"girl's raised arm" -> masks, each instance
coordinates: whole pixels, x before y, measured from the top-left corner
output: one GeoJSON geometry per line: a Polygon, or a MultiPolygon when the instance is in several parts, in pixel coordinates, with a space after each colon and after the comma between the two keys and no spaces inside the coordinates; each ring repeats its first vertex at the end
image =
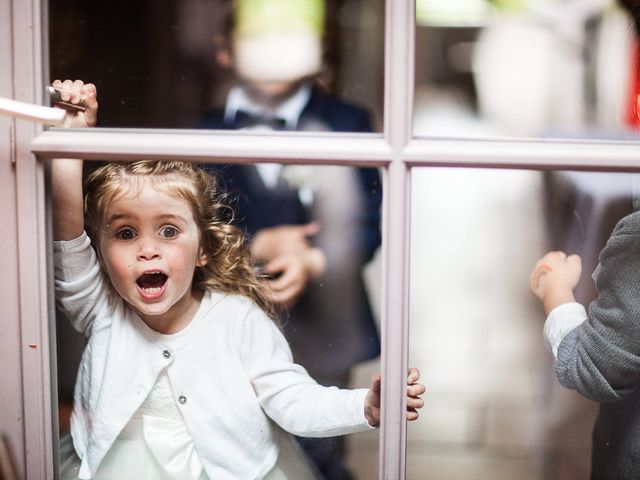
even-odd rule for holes
{"type": "MultiPolygon", "coordinates": [[[[84,227],[82,180],[82,160],[72,159],[53,159],[52,164],[52,174],[53,230],[54,240],[70,240],[76,238],[82,234],[84,227]]],[[[80,128],[91,127],[96,124],[98,105],[96,87],[92,84],[86,84],[79,80],[74,81],[68,80],[63,81],[57,80],[53,82],[53,86],[61,90],[62,100],[76,104],[86,102],[88,110],[75,112],[67,111],[63,126],[67,128],[80,128]]]]}

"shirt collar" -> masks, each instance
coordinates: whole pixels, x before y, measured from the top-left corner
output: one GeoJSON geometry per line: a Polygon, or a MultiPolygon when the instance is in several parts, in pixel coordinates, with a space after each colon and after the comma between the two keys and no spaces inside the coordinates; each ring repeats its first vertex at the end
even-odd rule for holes
{"type": "Polygon", "coordinates": [[[225,122],[232,122],[238,110],[243,110],[253,114],[268,114],[285,120],[286,128],[292,130],[296,128],[300,118],[301,113],[308,102],[311,95],[311,83],[305,82],[298,88],[296,92],[274,110],[268,112],[262,107],[254,103],[249,96],[243,86],[239,85],[232,87],[228,94],[225,106],[224,118],[225,122]]]}

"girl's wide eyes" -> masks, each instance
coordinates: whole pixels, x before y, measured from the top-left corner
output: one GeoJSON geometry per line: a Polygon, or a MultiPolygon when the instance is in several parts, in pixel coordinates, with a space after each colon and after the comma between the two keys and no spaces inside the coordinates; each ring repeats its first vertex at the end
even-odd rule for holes
{"type": "Polygon", "coordinates": [[[136,234],[135,231],[129,228],[125,228],[120,230],[116,233],[116,237],[121,240],[132,240],[136,238],[136,234]]]}
{"type": "MultiPolygon", "coordinates": [[[[120,229],[116,233],[116,238],[120,240],[133,240],[137,238],[137,234],[135,230],[129,227],[120,229]]],[[[179,232],[177,228],[172,226],[163,226],[159,232],[159,236],[163,238],[173,238],[178,236],[179,232]]]]}
{"type": "Polygon", "coordinates": [[[164,226],[160,231],[160,233],[161,237],[166,238],[172,238],[177,236],[178,235],[178,231],[175,227],[171,226],[164,226]]]}

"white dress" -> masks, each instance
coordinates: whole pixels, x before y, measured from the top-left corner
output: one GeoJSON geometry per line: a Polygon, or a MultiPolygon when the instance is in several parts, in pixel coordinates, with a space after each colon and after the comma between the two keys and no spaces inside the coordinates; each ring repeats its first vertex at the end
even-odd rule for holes
{"type": "MultiPolygon", "coordinates": [[[[116,478],[120,480],[209,480],[204,470],[175,401],[167,373],[163,371],[150,394],[120,434],[100,465],[93,480],[112,480],[116,478]]],[[[311,465],[294,441],[280,433],[278,437],[281,455],[277,465],[268,473],[264,480],[311,480],[319,478],[311,465]]],[[[77,480],[80,461],[67,437],[61,450],[61,457],[67,457],[61,466],[63,480],[77,480]]]]}
{"type": "Polygon", "coordinates": [[[167,373],[163,370],[151,392],[120,434],[106,455],[94,477],[97,480],[107,480],[117,478],[124,480],[208,480],[199,457],[176,404],[167,373]]]}
{"type": "MultiPolygon", "coordinates": [[[[142,404],[120,433],[98,468],[94,480],[189,480],[210,480],[205,471],[177,404],[175,396],[166,368],[160,373],[154,386],[142,404]]],[[[193,329],[190,325],[175,334],[156,334],[168,344],[176,343],[181,337],[194,336],[193,329]]],[[[276,465],[264,478],[264,480],[287,480],[287,476],[276,465]]]]}
{"type": "MultiPolygon", "coordinates": [[[[112,480],[116,478],[120,480],[210,480],[204,470],[198,454],[177,406],[166,371],[162,371],[153,389],[135,414],[122,431],[108,452],[95,475],[93,480],[112,480]]],[[[290,457],[300,452],[294,452],[285,463],[286,470],[297,472],[305,472],[298,478],[316,478],[311,472],[306,473],[304,460],[292,461],[290,457]]],[[[73,465],[63,466],[63,479],[77,478],[79,467],[79,459],[74,455],[73,465]]],[[[287,480],[288,476],[277,464],[264,479],[267,480],[287,480]]]]}

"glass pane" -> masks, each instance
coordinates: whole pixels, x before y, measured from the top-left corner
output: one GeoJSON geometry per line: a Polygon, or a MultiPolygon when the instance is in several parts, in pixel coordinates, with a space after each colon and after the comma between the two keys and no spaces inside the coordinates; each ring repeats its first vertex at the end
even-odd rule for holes
{"type": "MultiPolygon", "coordinates": [[[[62,478],[72,478],[79,465],[68,432],[77,435],[76,446],[82,445],[82,419],[91,418],[95,436],[108,435],[109,428],[101,429],[104,421],[113,426],[116,438],[100,468],[131,461],[131,451],[139,459],[149,449],[158,458],[163,457],[156,440],[169,433],[157,422],[184,421],[187,437],[210,463],[206,473],[213,478],[221,465],[196,441],[200,427],[194,427],[194,414],[198,425],[208,425],[207,441],[215,445],[211,438],[242,439],[243,447],[236,447],[240,464],[269,460],[266,454],[257,460],[251,451],[245,451],[251,436],[235,416],[240,409],[258,430],[263,409],[272,418],[292,422],[285,413],[297,405],[285,398],[287,390],[306,394],[300,384],[281,385],[277,372],[288,372],[278,363],[278,344],[248,328],[228,330],[220,318],[237,317],[233,325],[242,325],[246,314],[229,307],[223,311],[203,293],[198,309],[210,302],[212,313],[187,315],[186,325],[175,331],[155,322],[167,316],[173,326],[174,305],[163,315],[145,310],[161,306],[179,280],[179,271],[170,258],[180,246],[166,247],[166,237],[186,238],[188,229],[180,224],[180,218],[166,217],[165,209],[189,196],[174,197],[157,192],[171,191],[159,181],[152,192],[138,188],[141,184],[116,184],[116,191],[130,191],[131,195],[102,197],[110,222],[87,223],[116,291],[94,287],[101,279],[81,268],[92,261],[70,266],[75,254],[65,255],[66,274],[57,291],[57,357],[62,478]],[[92,311],[101,312],[84,331],[91,333],[88,342],[69,325],[83,330],[82,318],[92,318],[92,311]],[[199,407],[197,390],[218,392],[207,397],[206,407],[199,407]],[[186,370],[181,370],[180,357],[195,355],[186,370]],[[76,412],[76,420],[70,420],[76,382],[76,412]],[[109,303],[100,305],[104,291],[110,291],[109,303]],[[233,402],[225,403],[225,392],[235,392],[233,402]],[[117,423],[118,411],[131,409],[117,423]],[[195,374],[198,368],[207,370],[206,377],[195,374]],[[157,212],[161,222],[153,228],[157,212]],[[197,323],[200,317],[211,323],[197,323]],[[137,403],[130,408],[133,394],[137,403]],[[136,272],[127,281],[130,269],[136,272]],[[137,208],[124,205],[133,201],[137,208]],[[156,231],[162,232],[161,244],[156,231]]],[[[221,196],[232,208],[218,212],[248,234],[252,267],[274,297],[280,328],[292,349],[294,360],[305,368],[320,384],[345,388],[368,388],[374,372],[379,371],[380,231],[381,172],[371,168],[266,164],[258,166],[248,165],[204,166],[228,195],[221,196]]],[[[295,479],[332,479],[348,468],[356,479],[377,478],[378,430],[362,432],[346,436],[297,440],[278,431],[279,467],[295,479]]],[[[208,273],[198,269],[193,280],[208,278],[208,291],[237,293],[239,279],[226,280],[227,272],[239,269],[230,254],[210,253],[210,264],[221,264],[224,257],[231,264],[208,273]]],[[[304,421],[322,408],[318,401],[322,394],[315,390],[304,407],[304,421]]],[[[85,192],[104,191],[104,184],[86,180],[85,192]]],[[[85,162],[85,177],[102,165],[98,162],[85,162]]],[[[299,422],[313,434],[318,425],[299,422]]],[[[219,235],[228,235],[219,224],[212,227],[219,235]]],[[[135,468],[149,466],[136,461],[135,468]]],[[[339,413],[349,411],[343,404],[339,413]]]]}
{"type": "Polygon", "coordinates": [[[452,2],[444,0],[416,0],[417,20],[414,134],[419,136],[476,137],[588,137],[621,139],[634,138],[640,125],[637,99],[639,94],[637,40],[633,17],[629,13],[634,7],[631,2],[608,0],[592,2],[549,0],[468,0],[452,2]]]}
{"type": "Polygon", "coordinates": [[[87,2],[79,0],[49,0],[50,78],[77,78],[97,84],[100,102],[99,127],[206,128],[225,129],[248,128],[356,132],[380,131],[382,123],[384,1],[363,2],[352,0],[236,0],[127,1],[87,2]]]}
{"type": "MultiPolygon", "coordinates": [[[[541,304],[529,289],[530,275],[538,259],[550,249],[580,254],[583,269],[575,293],[576,300],[586,306],[596,297],[592,275],[598,263],[598,257],[618,220],[632,213],[638,178],[632,173],[550,172],[465,169],[413,169],[410,331],[410,364],[421,368],[428,389],[427,404],[418,423],[408,425],[407,479],[506,479],[535,480],[552,479],[573,480],[589,478],[591,443],[597,404],[558,383],[552,353],[546,349],[543,334],[545,316],[541,304]]],[[[630,403],[637,405],[637,391],[610,405],[609,413],[601,413],[611,427],[613,444],[625,434],[625,426],[611,421],[611,413],[629,420],[629,428],[638,429],[633,420],[621,413],[630,403]]],[[[624,255],[631,263],[637,254],[637,246],[624,255]]],[[[595,388],[597,381],[587,374],[585,382],[595,388]]],[[[590,317],[597,324],[606,321],[601,317],[590,317]]],[[[616,464],[607,456],[605,464],[616,464]]]]}

